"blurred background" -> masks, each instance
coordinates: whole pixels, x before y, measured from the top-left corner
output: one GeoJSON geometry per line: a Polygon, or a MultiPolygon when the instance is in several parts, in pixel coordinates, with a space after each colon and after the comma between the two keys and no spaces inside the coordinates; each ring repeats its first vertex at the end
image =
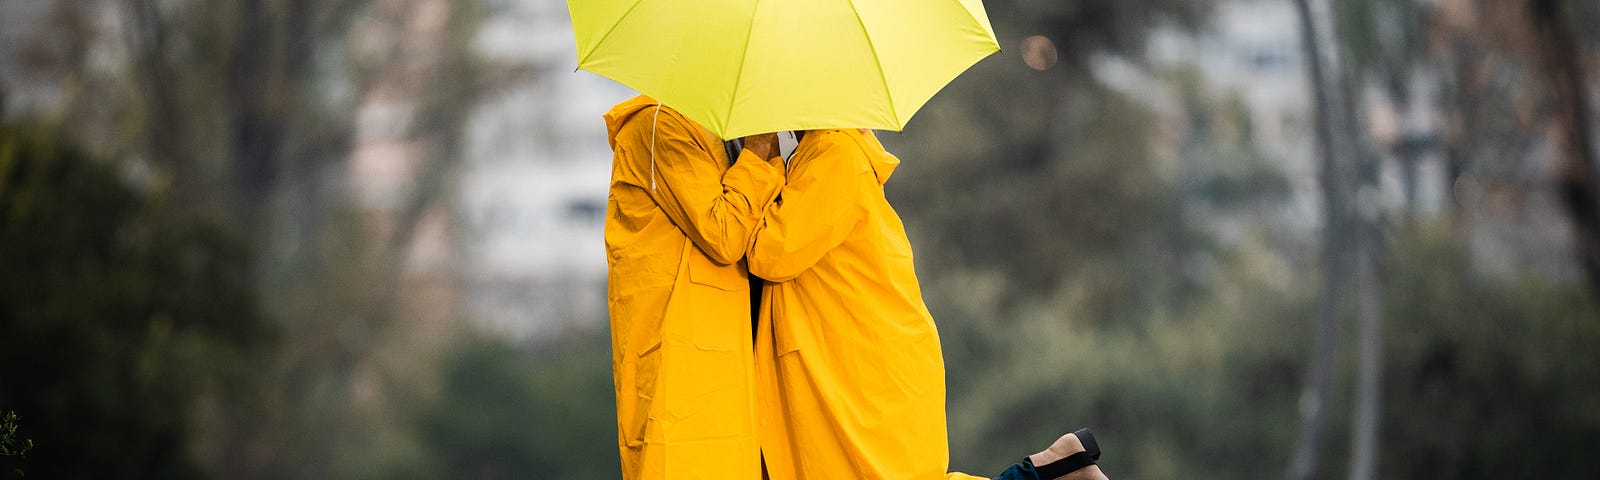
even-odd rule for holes
{"type": "MultiPolygon", "coordinates": [[[[1600,156],[1600,2],[1575,0],[987,0],[1002,48],[949,85],[900,132],[879,135],[905,162],[887,192],[909,228],[924,292],[944,338],[953,469],[994,473],[1072,428],[1090,424],[1100,433],[1105,470],[1116,479],[1502,478],[1595,479],[1600,468],[1600,156]]],[[[633,93],[576,66],[566,3],[552,0],[0,0],[0,412],[16,412],[15,429],[0,428],[0,478],[351,479],[605,479],[618,477],[602,236],[610,157],[600,114],[633,93]]]]}

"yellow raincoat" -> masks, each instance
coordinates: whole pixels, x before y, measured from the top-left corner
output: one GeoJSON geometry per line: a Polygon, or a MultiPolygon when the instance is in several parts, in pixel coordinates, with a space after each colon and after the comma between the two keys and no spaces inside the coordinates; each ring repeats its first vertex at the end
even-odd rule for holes
{"type": "MultiPolygon", "coordinates": [[[[818,130],[805,135],[790,160],[780,203],[769,208],[748,252],[749,272],[766,279],[756,350],[761,444],[772,480],[811,480],[946,479],[948,452],[946,425],[944,369],[935,324],[924,304],[914,270],[911,250],[903,225],[884,197],[883,185],[900,161],[884,150],[872,133],[858,130],[818,130]]],[[[949,473],[949,478],[978,478],[949,473]]]]}
{"type": "Polygon", "coordinates": [[[622,470],[624,480],[695,479],[723,480],[760,478],[760,464],[755,425],[751,320],[748,279],[742,258],[761,213],[773,202],[784,180],[781,159],[765,161],[746,151],[730,169],[721,140],[684,116],[642,95],[619,104],[605,115],[614,158],[605,232],[608,272],[608,294],[622,470]]]}

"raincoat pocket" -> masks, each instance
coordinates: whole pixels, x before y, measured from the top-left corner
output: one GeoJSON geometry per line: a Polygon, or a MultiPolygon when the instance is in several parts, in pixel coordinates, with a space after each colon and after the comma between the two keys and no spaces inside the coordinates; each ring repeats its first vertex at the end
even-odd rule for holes
{"type": "Polygon", "coordinates": [[[750,323],[748,281],[740,265],[717,265],[695,249],[685,253],[690,257],[686,261],[690,283],[684,293],[686,320],[691,326],[691,343],[701,349],[721,351],[736,351],[749,348],[750,336],[750,323]]]}
{"type": "Polygon", "coordinates": [[[738,265],[718,265],[697,249],[692,249],[686,254],[690,256],[688,264],[690,281],[697,284],[710,286],[727,291],[741,291],[749,288],[747,277],[738,265]]]}

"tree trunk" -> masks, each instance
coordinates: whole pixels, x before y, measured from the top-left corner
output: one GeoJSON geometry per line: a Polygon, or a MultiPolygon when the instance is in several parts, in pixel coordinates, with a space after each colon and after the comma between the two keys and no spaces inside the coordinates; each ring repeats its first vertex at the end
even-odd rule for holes
{"type": "MultiPolygon", "coordinates": [[[[1356,106],[1360,104],[1356,81],[1363,68],[1346,68],[1340,82],[1345,104],[1346,140],[1357,160],[1355,203],[1358,211],[1354,245],[1357,330],[1357,375],[1347,478],[1351,480],[1370,480],[1377,477],[1381,441],[1384,356],[1384,261],[1386,254],[1383,238],[1385,219],[1379,204],[1381,157],[1356,106]]],[[[1410,0],[1384,4],[1393,11],[1376,10],[1373,15],[1389,15],[1398,19],[1400,29],[1387,58],[1396,59],[1381,67],[1395,110],[1402,119],[1396,152],[1406,177],[1405,215],[1411,215],[1416,198],[1415,174],[1423,144],[1416,134],[1410,113],[1413,97],[1409,84],[1411,72],[1420,53],[1417,45],[1415,4],[1410,0]]]]}
{"type": "Polygon", "coordinates": [[[1381,413],[1383,354],[1382,278],[1380,267],[1382,214],[1377,197],[1379,190],[1379,156],[1365,132],[1365,125],[1355,108],[1358,103],[1353,69],[1345,69],[1340,75],[1339,86],[1343,101],[1343,140],[1357,168],[1351,203],[1352,251],[1348,258],[1355,263],[1353,288],[1356,292],[1357,342],[1357,379],[1351,430],[1351,446],[1348,475],[1349,480],[1371,480],[1376,470],[1381,413]]]}
{"type": "Polygon", "coordinates": [[[1294,448],[1286,474],[1289,480],[1302,480],[1314,478],[1318,469],[1327,409],[1333,386],[1336,350],[1340,334],[1340,313],[1345,300],[1343,290],[1346,277],[1347,211],[1345,188],[1334,131],[1335,103],[1331,97],[1336,93],[1329,87],[1323,48],[1326,34],[1322,32],[1309,0],[1293,0],[1300,19],[1302,45],[1314,100],[1314,125],[1321,168],[1321,184],[1323,192],[1324,232],[1323,259],[1324,291],[1319,307],[1319,315],[1305,383],[1300,400],[1300,420],[1294,448]]]}
{"type": "Polygon", "coordinates": [[[1535,40],[1532,44],[1541,74],[1551,95],[1550,102],[1555,111],[1555,145],[1558,157],[1558,183],[1562,200],[1573,226],[1574,252],[1586,276],[1591,297],[1600,302],[1600,180],[1596,173],[1596,155],[1592,141],[1588,97],[1583,76],[1583,64],[1576,36],[1567,20],[1570,10],[1564,0],[1530,0],[1528,4],[1530,27],[1535,40]]]}
{"type": "Polygon", "coordinates": [[[1356,269],[1358,332],[1358,375],[1355,394],[1356,400],[1351,438],[1351,451],[1348,479],[1353,480],[1370,480],[1375,478],[1380,444],[1383,357],[1382,280],[1378,266],[1379,250],[1376,244],[1376,225],[1369,224],[1360,228],[1356,269]]]}
{"type": "Polygon", "coordinates": [[[168,37],[170,28],[153,0],[131,0],[126,4],[129,14],[127,25],[132,37],[130,43],[135,50],[133,67],[143,106],[148,112],[142,126],[146,152],[158,163],[169,167],[173,180],[173,195],[176,202],[189,205],[204,205],[207,196],[204,191],[205,178],[198,160],[180,138],[181,132],[191,131],[187,124],[189,120],[179,111],[177,74],[165,58],[168,53],[168,37]]]}
{"type": "MultiPolygon", "coordinates": [[[[280,184],[284,168],[283,150],[293,133],[291,129],[299,110],[300,92],[306,87],[295,84],[304,80],[311,52],[316,42],[305,15],[288,15],[278,19],[266,11],[271,7],[263,0],[244,0],[238,3],[237,18],[241,31],[227,58],[226,89],[227,110],[230,122],[230,149],[235,208],[252,232],[262,232],[265,214],[261,213],[280,184]]],[[[304,0],[294,0],[284,5],[288,12],[305,12],[311,10],[304,0]]]]}

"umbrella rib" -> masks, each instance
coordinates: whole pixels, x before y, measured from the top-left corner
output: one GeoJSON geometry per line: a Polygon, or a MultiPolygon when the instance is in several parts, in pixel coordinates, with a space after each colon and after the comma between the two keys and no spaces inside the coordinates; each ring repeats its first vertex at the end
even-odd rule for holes
{"type": "Polygon", "coordinates": [[[753,5],[746,37],[744,48],[740,48],[741,56],[738,70],[736,73],[734,82],[728,107],[723,119],[724,124],[722,130],[726,130],[728,126],[732,126],[732,113],[737,102],[739,91],[742,81],[742,75],[745,69],[748,58],[749,49],[749,45],[753,36],[755,23],[756,13],[759,9],[762,0],[756,0],[753,5]]]}
{"type": "Polygon", "coordinates": [[[598,51],[603,44],[618,27],[622,23],[636,10],[639,5],[643,3],[643,0],[636,0],[610,27],[599,39],[591,45],[589,52],[585,53],[582,58],[578,58],[578,64],[581,69],[587,60],[594,52],[598,51]]]}
{"type": "Polygon", "coordinates": [[[886,72],[882,65],[881,56],[873,42],[871,33],[868,30],[858,8],[856,7],[855,0],[846,0],[857,19],[858,23],[870,49],[875,62],[878,67],[878,72],[884,88],[885,98],[887,99],[891,114],[896,126],[903,128],[898,111],[895,106],[895,101],[887,80],[886,72]]]}
{"type": "MultiPolygon", "coordinates": [[[[982,29],[985,25],[985,20],[979,19],[977,13],[973,11],[971,7],[964,3],[962,3],[962,9],[968,13],[969,18],[973,21],[975,25],[982,29]]],[[[987,33],[991,36],[994,36],[991,25],[987,33]]],[[[982,8],[981,1],[978,6],[982,8]]]]}

